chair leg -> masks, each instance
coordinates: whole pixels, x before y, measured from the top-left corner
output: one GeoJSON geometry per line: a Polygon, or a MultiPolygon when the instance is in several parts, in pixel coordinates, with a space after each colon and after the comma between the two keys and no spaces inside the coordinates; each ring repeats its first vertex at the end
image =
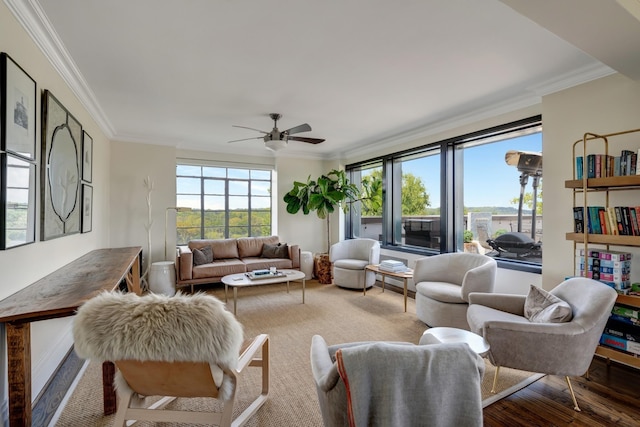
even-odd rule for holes
{"type": "Polygon", "coordinates": [[[496,389],[500,366],[496,366],[496,370],[494,376],[494,378],[492,386],[491,393],[496,393],[496,389]]]}
{"type": "Polygon", "coordinates": [[[122,427],[126,427],[126,414],[131,402],[133,392],[119,392],[118,395],[119,398],[117,411],[113,422],[113,426],[122,427]]]}
{"type": "Polygon", "coordinates": [[[568,385],[569,391],[571,395],[574,405],[574,410],[580,412],[581,410],[578,405],[572,386],[570,380],[569,376],[565,376],[566,381],[568,385]]]}

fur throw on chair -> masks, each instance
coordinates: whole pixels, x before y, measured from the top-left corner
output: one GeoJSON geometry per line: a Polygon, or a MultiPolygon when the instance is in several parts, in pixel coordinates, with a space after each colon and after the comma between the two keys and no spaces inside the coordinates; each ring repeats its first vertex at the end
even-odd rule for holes
{"type": "Polygon", "coordinates": [[[163,295],[149,294],[141,297],[131,293],[103,292],[82,305],[75,316],[73,330],[76,353],[81,357],[102,362],[124,360],[154,361],[209,362],[223,369],[236,369],[241,347],[244,340],[242,326],[217,298],[204,294],[186,295],[179,293],[171,297],[163,295]]]}

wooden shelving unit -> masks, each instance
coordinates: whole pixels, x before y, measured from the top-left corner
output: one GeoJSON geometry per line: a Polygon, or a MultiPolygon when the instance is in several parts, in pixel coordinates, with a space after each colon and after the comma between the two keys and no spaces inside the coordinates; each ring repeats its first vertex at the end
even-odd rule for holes
{"type": "MultiPolygon", "coordinates": [[[[608,251],[610,246],[617,246],[640,247],[640,236],[601,234],[589,234],[586,224],[586,211],[589,195],[593,193],[604,193],[605,205],[609,207],[609,192],[618,191],[640,190],[640,175],[617,176],[596,178],[587,178],[587,146],[592,141],[599,141],[603,146],[605,155],[609,154],[609,139],[622,135],[634,133],[640,133],[640,129],[635,129],[603,135],[585,133],[583,138],[573,143],[573,154],[572,161],[573,179],[565,181],[565,188],[573,190],[573,203],[574,207],[582,206],[585,210],[585,224],[583,233],[566,232],[566,239],[574,242],[574,256],[580,243],[587,253],[590,245],[604,245],[608,251]],[[583,164],[582,179],[576,179],[575,165],[576,161],[576,150],[580,148],[583,158],[583,164]],[[577,202],[578,196],[581,196],[581,202],[577,202]]],[[[638,368],[640,368],[640,356],[633,355],[616,349],[599,345],[596,351],[597,355],[638,368]]],[[[625,295],[618,295],[617,303],[623,304],[640,309],[640,297],[625,295]]],[[[576,267],[574,258],[574,273],[576,267]]]]}

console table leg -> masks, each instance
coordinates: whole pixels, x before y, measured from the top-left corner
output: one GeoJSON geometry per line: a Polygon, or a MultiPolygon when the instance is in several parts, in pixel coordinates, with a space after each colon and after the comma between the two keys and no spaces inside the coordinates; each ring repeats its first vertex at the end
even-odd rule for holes
{"type": "Polygon", "coordinates": [[[30,323],[6,323],[7,346],[9,402],[9,415],[11,427],[21,426],[31,426],[32,421],[31,402],[31,356],[30,333],[30,323]]]}
{"type": "Polygon", "coordinates": [[[116,392],[113,383],[114,378],[115,374],[115,365],[111,362],[103,362],[102,368],[103,372],[103,397],[104,415],[110,415],[115,413],[117,408],[116,392]]]}

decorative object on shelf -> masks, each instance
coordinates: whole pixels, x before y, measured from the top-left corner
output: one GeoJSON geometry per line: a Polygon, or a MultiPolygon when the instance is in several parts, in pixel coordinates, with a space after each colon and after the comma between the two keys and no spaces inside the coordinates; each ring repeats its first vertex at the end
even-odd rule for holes
{"type": "Polygon", "coordinates": [[[87,132],[83,132],[82,155],[82,180],[90,183],[92,180],[92,162],[93,144],[93,140],[87,132]]]}
{"type": "Polygon", "coordinates": [[[56,98],[47,89],[43,96],[43,125],[42,168],[41,173],[42,191],[41,240],[47,240],[80,232],[81,209],[80,204],[80,146],[82,139],[82,126],[56,98]]]}
{"type": "Polygon", "coordinates": [[[3,52],[0,56],[0,111],[4,112],[0,118],[0,198],[2,202],[0,216],[0,249],[7,249],[35,242],[36,200],[36,82],[8,55],[3,52]]]}
{"type": "Polygon", "coordinates": [[[82,226],[81,233],[87,233],[92,231],[92,211],[93,191],[93,187],[84,183],[82,186],[82,226]]]}

